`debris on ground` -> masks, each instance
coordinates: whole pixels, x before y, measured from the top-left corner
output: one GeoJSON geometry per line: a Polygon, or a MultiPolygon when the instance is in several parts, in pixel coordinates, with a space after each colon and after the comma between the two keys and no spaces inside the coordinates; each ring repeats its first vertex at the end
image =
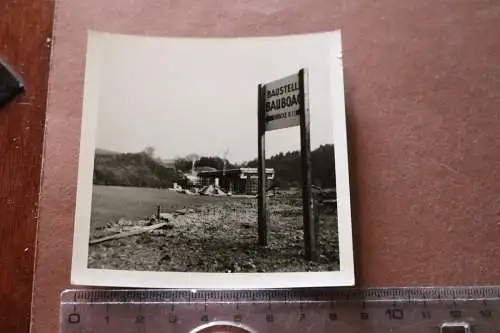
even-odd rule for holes
{"type": "Polygon", "coordinates": [[[193,208],[171,209],[169,213],[160,213],[174,216],[171,220],[167,217],[168,222],[157,221],[151,226],[143,226],[144,221],[138,222],[123,220],[108,223],[105,227],[93,231],[108,239],[94,239],[89,247],[88,268],[120,269],[150,271],[205,272],[280,272],[303,271],[327,271],[338,270],[339,260],[336,212],[331,207],[321,206],[320,223],[317,249],[320,255],[317,262],[309,262],[304,259],[303,228],[301,211],[302,199],[296,196],[276,196],[269,200],[268,246],[258,246],[257,221],[257,201],[253,198],[239,198],[221,197],[193,208]],[[119,237],[115,236],[123,233],[127,235],[119,237]]]}
{"type": "Polygon", "coordinates": [[[134,227],[130,229],[124,229],[128,231],[121,232],[116,234],[95,239],[91,239],[89,243],[92,244],[96,244],[111,240],[127,237],[138,235],[143,233],[157,229],[167,225],[167,223],[163,222],[164,223],[159,223],[151,226],[139,227],[141,226],[134,227]]]}
{"type": "Polygon", "coordinates": [[[162,221],[172,221],[174,220],[174,216],[172,214],[168,213],[160,213],[159,216],[159,220],[162,221]]]}
{"type": "Polygon", "coordinates": [[[201,189],[199,192],[200,195],[220,195],[227,196],[228,194],[222,190],[219,186],[217,186],[210,184],[201,189]]]}
{"type": "Polygon", "coordinates": [[[175,211],[174,213],[177,215],[183,215],[197,212],[195,210],[190,208],[191,209],[180,209],[175,211]]]}

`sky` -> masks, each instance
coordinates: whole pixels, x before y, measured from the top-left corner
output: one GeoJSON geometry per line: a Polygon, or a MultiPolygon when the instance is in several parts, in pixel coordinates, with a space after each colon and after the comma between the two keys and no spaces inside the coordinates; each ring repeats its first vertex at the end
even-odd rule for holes
{"type": "MultiPolygon", "coordinates": [[[[332,63],[332,34],[325,33],[312,35],[273,37],[202,39],[172,38],[102,34],[94,34],[92,38],[103,38],[100,44],[99,92],[96,148],[124,152],[135,152],[143,150],[147,146],[154,146],[156,155],[166,159],[181,157],[191,153],[222,156],[228,150],[227,158],[235,164],[257,158],[257,86],[295,73],[304,66],[308,70],[311,141],[311,148],[315,150],[320,144],[334,143],[330,67],[332,63]]],[[[277,153],[300,149],[300,127],[294,127],[266,132],[266,157],[277,153]]]]}

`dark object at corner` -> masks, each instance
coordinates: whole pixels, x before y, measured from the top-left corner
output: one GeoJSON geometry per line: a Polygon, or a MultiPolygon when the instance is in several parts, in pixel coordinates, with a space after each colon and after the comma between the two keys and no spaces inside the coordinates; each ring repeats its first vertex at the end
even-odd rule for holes
{"type": "Polygon", "coordinates": [[[2,108],[10,102],[17,96],[24,91],[24,84],[21,77],[16,73],[0,58],[0,109],[2,108]]]}

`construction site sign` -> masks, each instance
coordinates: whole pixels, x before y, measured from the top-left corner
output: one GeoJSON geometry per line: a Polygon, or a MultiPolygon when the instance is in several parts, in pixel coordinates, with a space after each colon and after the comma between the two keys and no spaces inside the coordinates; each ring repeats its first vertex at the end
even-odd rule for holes
{"type": "Polygon", "coordinates": [[[265,246],[268,241],[268,219],[266,186],[265,181],[266,177],[265,168],[265,137],[266,131],[295,126],[300,126],[302,192],[304,233],[304,252],[307,260],[317,260],[317,252],[315,222],[313,218],[313,210],[314,206],[312,194],[311,158],[310,139],[310,117],[308,89],[308,71],[303,67],[296,74],[265,84],[258,85],[258,160],[258,230],[259,244],[265,246]]]}
{"type": "Polygon", "coordinates": [[[301,85],[300,82],[299,74],[297,73],[272,82],[267,83],[263,86],[264,92],[265,131],[269,131],[284,128],[298,126],[300,125],[300,117],[303,94],[301,91],[301,87],[305,87],[305,85],[301,85]]]}

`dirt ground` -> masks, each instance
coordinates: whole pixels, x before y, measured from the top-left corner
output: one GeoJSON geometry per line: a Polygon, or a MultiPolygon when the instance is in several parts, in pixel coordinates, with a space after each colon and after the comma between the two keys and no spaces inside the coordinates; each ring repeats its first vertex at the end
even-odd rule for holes
{"type": "Polygon", "coordinates": [[[328,207],[320,207],[320,228],[318,249],[320,254],[318,262],[304,261],[301,199],[299,195],[276,196],[269,199],[269,208],[270,218],[268,247],[259,247],[257,243],[257,200],[252,198],[210,197],[191,196],[164,190],[110,187],[97,186],[94,191],[91,234],[91,239],[110,235],[132,228],[148,219],[155,213],[157,203],[161,205],[163,212],[174,212],[179,209],[184,209],[183,214],[178,215],[163,228],[139,235],[109,241],[89,246],[88,268],[160,271],[231,272],[274,272],[327,271],[338,270],[338,248],[337,221],[335,211],[328,207]]]}

